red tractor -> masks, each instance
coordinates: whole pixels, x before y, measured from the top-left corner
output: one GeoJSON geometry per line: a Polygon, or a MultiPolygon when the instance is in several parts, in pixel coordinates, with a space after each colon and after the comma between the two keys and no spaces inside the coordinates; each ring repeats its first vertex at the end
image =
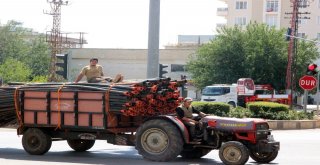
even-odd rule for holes
{"type": "Polygon", "coordinates": [[[246,119],[226,118],[214,116],[208,116],[201,119],[202,125],[201,131],[199,131],[201,138],[199,142],[190,141],[188,130],[178,118],[174,116],[161,116],[145,121],[138,129],[136,133],[136,148],[144,158],[154,161],[168,161],[173,159],[180,155],[184,158],[200,158],[206,155],[212,150],[216,149],[219,150],[219,156],[223,163],[229,165],[242,165],[246,163],[250,157],[258,163],[268,163],[272,161],[277,157],[280,146],[280,143],[274,140],[267,122],[262,119],[246,119]]]}

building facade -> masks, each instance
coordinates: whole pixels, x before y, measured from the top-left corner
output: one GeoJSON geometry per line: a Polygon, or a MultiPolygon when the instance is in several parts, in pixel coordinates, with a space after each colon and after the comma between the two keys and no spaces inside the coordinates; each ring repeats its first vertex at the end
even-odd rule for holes
{"type": "MultiPolygon", "coordinates": [[[[217,25],[218,28],[224,26],[231,27],[235,25],[245,26],[251,22],[264,23],[271,26],[274,26],[279,29],[282,28],[286,28],[290,27],[291,17],[288,13],[292,13],[292,4],[291,0],[219,0],[225,2],[227,7],[219,8],[217,10],[217,15],[224,17],[228,22],[224,25],[217,25]]],[[[309,39],[316,39],[320,40],[320,0],[299,0],[299,12],[306,13],[299,15],[298,26],[299,24],[298,33],[298,37],[305,37],[309,39]]]]}

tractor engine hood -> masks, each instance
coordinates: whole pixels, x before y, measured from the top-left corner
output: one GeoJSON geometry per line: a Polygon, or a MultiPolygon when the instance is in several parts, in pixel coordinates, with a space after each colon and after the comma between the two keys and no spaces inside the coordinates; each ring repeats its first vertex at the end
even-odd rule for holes
{"type": "Polygon", "coordinates": [[[201,119],[202,122],[210,122],[210,124],[208,123],[210,127],[215,127],[216,129],[223,130],[234,130],[243,131],[256,130],[256,124],[261,123],[267,123],[265,120],[256,118],[246,118],[242,119],[236,118],[220,117],[216,116],[207,116],[201,119]]]}

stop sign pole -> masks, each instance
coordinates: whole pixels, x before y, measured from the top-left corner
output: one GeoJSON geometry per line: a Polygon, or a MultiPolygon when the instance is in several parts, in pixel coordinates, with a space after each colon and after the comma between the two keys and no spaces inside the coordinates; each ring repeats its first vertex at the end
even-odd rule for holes
{"type": "Polygon", "coordinates": [[[302,77],[299,80],[299,85],[303,90],[304,88],[304,112],[306,112],[307,108],[308,95],[308,91],[311,90],[317,86],[317,79],[315,77],[306,75],[302,77]]]}
{"type": "MultiPolygon", "coordinates": [[[[317,114],[319,114],[319,85],[317,85],[317,96],[316,94],[317,98],[317,114]]],[[[319,71],[317,74],[317,79],[319,82],[319,71]]]]}

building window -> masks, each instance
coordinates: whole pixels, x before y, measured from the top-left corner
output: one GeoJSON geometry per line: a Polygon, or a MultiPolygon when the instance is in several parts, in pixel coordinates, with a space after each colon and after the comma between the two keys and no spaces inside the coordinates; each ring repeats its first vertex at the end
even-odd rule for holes
{"type": "Polygon", "coordinates": [[[298,32],[297,37],[304,38],[306,37],[305,33],[299,33],[298,32]]]}
{"type": "Polygon", "coordinates": [[[235,20],[235,25],[246,25],[246,17],[236,17],[235,20]]]}
{"type": "Polygon", "coordinates": [[[317,16],[317,24],[320,25],[320,16],[317,16]]]}
{"type": "Polygon", "coordinates": [[[318,8],[320,8],[320,0],[318,0],[318,8]]]}
{"type": "Polygon", "coordinates": [[[247,9],[247,1],[236,1],[236,9],[247,9]]]}
{"type": "Polygon", "coordinates": [[[298,2],[298,7],[300,8],[304,8],[308,7],[308,3],[310,3],[306,0],[301,0],[299,1],[298,2]]]}
{"type": "Polygon", "coordinates": [[[278,2],[279,4],[278,0],[267,0],[267,3],[266,12],[278,12],[278,2]]]}
{"type": "Polygon", "coordinates": [[[320,40],[320,33],[317,33],[317,40],[320,40]]]}
{"type": "Polygon", "coordinates": [[[171,64],[171,72],[185,72],[186,70],[186,66],[181,64],[171,64]]]}
{"type": "Polygon", "coordinates": [[[307,22],[307,20],[305,19],[298,19],[298,24],[303,25],[305,25],[307,22]]]}
{"type": "Polygon", "coordinates": [[[277,26],[277,22],[278,22],[277,16],[267,16],[266,19],[266,24],[270,26],[277,26]]]}

